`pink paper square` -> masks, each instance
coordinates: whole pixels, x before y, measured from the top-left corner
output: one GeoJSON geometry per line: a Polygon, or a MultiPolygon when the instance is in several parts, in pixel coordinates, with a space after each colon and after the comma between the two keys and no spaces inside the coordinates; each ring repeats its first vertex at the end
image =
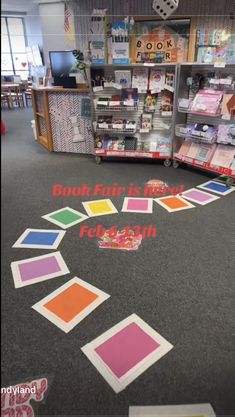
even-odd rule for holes
{"type": "Polygon", "coordinates": [[[204,202],[209,201],[215,197],[211,195],[207,195],[203,193],[198,190],[191,190],[193,191],[184,192],[183,196],[187,197],[187,196],[199,201],[200,202],[204,202]]]}
{"type": "Polygon", "coordinates": [[[146,211],[148,210],[148,200],[130,199],[128,200],[127,209],[131,210],[135,210],[146,211]]]}
{"type": "Polygon", "coordinates": [[[55,256],[51,255],[53,256],[45,258],[44,259],[34,260],[33,261],[27,260],[26,262],[19,265],[19,269],[22,281],[25,281],[42,277],[43,276],[48,274],[55,273],[59,272],[61,269],[55,256]]]}
{"type": "Polygon", "coordinates": [[[116,376],[120,378],[141,361],[158,348],[161,345],[158,343],[135,323],[131,323],[106,341],[97,347],[95,351],[116,376]]]}

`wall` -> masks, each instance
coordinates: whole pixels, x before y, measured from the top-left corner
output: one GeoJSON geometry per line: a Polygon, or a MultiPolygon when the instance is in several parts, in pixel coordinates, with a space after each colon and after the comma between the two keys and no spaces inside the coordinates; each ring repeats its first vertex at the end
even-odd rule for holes
{"type": "MultiPolygon", "coordinates": [[[[150,19],[158,16],[152,8],[152,0],[80,0],[78,1],[74,1],[76,36],[76,41],[77,47],[83,49],[87,47],[87,45],[89,30],[90,16],[93,8],[108,8],[109,21],[116,20],[121,16],[129,15],[134,17],[136,20],[141,19],[150,19]]],[[[235,20],[230,19],[230,14],[235,14],[235,0],[179,0],[179,6],[175,14],[171,16],[172,19],[182,17],[186,18],[191,17],[192,26],[191,27],[191,31],[193,36],[197,27],[205,27],[208,29],[229,29],[235,34],[235,20]]]]}
{"type": "Polygon", "coordinates": [[[39,11],[41,23],[43,40],[43,47],[45,62],[45,64],[49,64],[49,56],[48,52],[58,50],[69,50],[75,48],[75,42],[68,41],[64,29],[64,2],[60,1],[54,2],[46,1],[48,2],[39,2],[39,11]]]}
{"type": "Polygon", "coordinates": [[[40,22],[39,12],[39,8],[37,4],[30,1],[23,1],[13,2],[8,0],[2,2],[2,8],[1,13],[2,15],[6,14],[19,15],[23,17],[24,19],[28,45],[30,46],[36,44],[38,44],[41,50],[43,46],[42,34],[40,22]]]}

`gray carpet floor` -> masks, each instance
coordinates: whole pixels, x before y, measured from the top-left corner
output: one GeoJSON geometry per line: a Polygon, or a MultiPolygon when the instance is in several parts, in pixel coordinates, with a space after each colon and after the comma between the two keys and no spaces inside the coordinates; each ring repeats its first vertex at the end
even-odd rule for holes
{"type": "MultiPolygon", "coordinates": [[[[49,153],[34,140],[30,123],[33,117],[31,109],[2,112],[8,131],[7,135],[2,137],[2,242],[3,246],[2,267],[2,387],[40,376],[48,376],[50,383],[47,398],[39,407],[39,416],[128,416],[128,405],[165,405],[210,402],[217,415],[235,415],[234,386],[233,382],[234,370],[234,311],[232,285],[234,270],[232,255],[232,221],[234,217],[235,192],[208,205],[175,213],[169,213],[155,203],[153,214],[120,213],[113,215],[91,218],[87,222],[91,227],[101,224],[105,226],[147,225],[151,224],[157,227],[156,239],[145,239],[137,252],[106,251],[99,250],[96,239],[79,238],[80,224],[69,229],[59,248],[71,272],[69,276],[60,277],[23,288],[15,289],[10,268],[10,262],[44,254],[51,251],[32,249],[13,249],[12,246],[26,228],[58,228],[40,217],[66,205],[83,211],[81,201],[86,201],[85,197],[51,197],[53,184],[60,183],[65,186],[80,186],[83,182],[93,187],[97,182],[108,186],[114,182],[127,187],[131,182],[141,186],[150,179],[155,178],[165,181],[171,186],[184,184],[185,189],[196,186],[215,176],[181,167],[177,169],[163,167],[162,163],[147,163],[128,161],[107,161],[98,166],[92,157],[73,154],[49,153]],[[136,313],[174,346],[172,350],[120,393],[116,395],[82,352],[80,348],[132,313],[136,313]],[[30,307],[74,276],[78,276],[108,293],[112,296],[71,331],[67,335],[30,307]]],[[[111,198],[117,209],[121,210],[123,198],[111,198]]]]}

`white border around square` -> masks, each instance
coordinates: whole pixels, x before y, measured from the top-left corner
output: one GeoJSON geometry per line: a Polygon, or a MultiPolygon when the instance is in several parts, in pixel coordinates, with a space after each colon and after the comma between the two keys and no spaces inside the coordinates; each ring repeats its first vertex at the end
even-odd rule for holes
{"type": "Polygon", "coordinates": [[[200,190],[196,188],[193,188],[186,190],[183,192],[181,194],[183,198],[198,204],[201,205],[206,205],[220,198],[220,197],[214,195],[204,191],[200,190]],[[199,200],[192,198],[194,197],[189,197],[185,195],[185,193],[190,192],[194,192],[196,191],[204,194],[208,196],[210,196],[210,200],[204,202],[198,201],[199,200]]]}
{"type": "Polygon", "coordinates": [[[156,199],[154,199],[154,201],[165,209],[169,212],[175,212],[184,210],[192,208],[195,208],[195,206],[188,201],[184,199],[179,195],[174,196],[170,195],[172,196],[161,197],[156,199]],[[172,209],[160,200],[165,199],[169,199],[174,197],[187,204],[187,207],[182,207],[174,209],[172,209]]]}
{"type": "Polygon", "coordinates": [[[73,226],[89,218],[88,217],[88,216],[80,212],[69,207],[65,207],[60,209],[43,216],[41,217],[44,219],[64,229],[68,229],[68,228],[73,226]],[[51,218],[52,215],[60,212],[66,210],[68,210],[80,216],[81,218],[74,221],[66,225],[59,221],[55,219],[51,218]]]}
{"type": "Polygon", "coordinates": [[[56,325],[59,328],[66,333],[70,331],[102,303],[110,297],[110,295],[102,291],[90,284],[77,277],[74,277],[63,285],[38,302],[32,306],[32,308],[46,318],[52,323],[56,325]],[[44,307],[44,305],[53,299],[60,294],[74,283],[78,284],[97,295],[99,297],[86,307],[83,311],[78,314],[68,323],[64,321],[55,314],[49,310],[44,307]]]}
{"type": "Polygon", "coordinates": [[[211,181],[207,181],[207,182],[197,186],[197,188],[199,188],[205,190],[205,191],[221,195],[225,196],[225,195],[229,194],[234,191],[235,188],[229,186],[231,188],[224,193],[216,190],[214,190],[210,189],[205,186],[210,183],[215,183],[221,185],[227,186],[226,184],[221,184],[223,183],[213,180],[209,180],[211,181]]]}
{"type": "Polygon", "coordinates": [[[66,231],[51,229],[37,229],[27,228],[23,234],[17,240],[12,247],[14,248],[18,248],[47,249],[57,249],[66,232],[66,231]],[[53,233],[57,234],[57,237],[52,245],[47,244],[49,245],[43,244],[45,245],[35,244],[27,244],[21,243],[27,236],[30,232],[48,233],[53,233]]]}
{"type": "Polygon", "coordinates": [[[112,214],[118,213],[118,211],[110,199],[101,199],[99,200],[94,200],[90,201],[82,202],[83,206],[87,213],[89,217],[93,217],[112,214]],[[102,202],[108,202],[109,205],[112,210],[111,212],[106,212],[97,214],[92,211],[89,206],[90,203],[99,203],[102,202]]]}
{"type": "Polygon", "coordinates": [[[11,263],[11,269],[12,271],[15,288],[18,288],[26,286],[40,282],[50,279],[68,274],[70,272],[60,252],[58,251],[59,252],[54,252],[44,255],[26,259],[19,261],[15,261],[11,263]],[[21,280],[21,276],[20,272],[19,267],[20,264],[29,263],[33,261],[42,259],[46,258],[50,258],[48,257],[55,257],[60,267],[60,271],[48,274],[42,275],[42,276],[38,278],[34,278],[24,281],[21,280]]]}
{"type": "Polygon", "coordinates": [[[81,348],[82,352],[83,352],[106,381],[113,389],[117,393],[121,392],[124,389],[133,381],[152,365],[174,347],[171,344],[139,317],[136,314],[132,314],[95,339],[91,342],[81,348]],[[156,350],[148,355],[127,372],[126,374],[119,378],[114,374],[108,366],[95,351],[98,346],[108,340],[118,332],[133,322],[134,322],[160,345],[156,350]]]}
{"type": "Polygon", "coordinates": [[[129,406],[129,417],[186,417],[195,416],[212,417],[216,417],[213,409],[209,403],[204,403],[200,404],[189,404],[181,405],[159,406],[129,406]]]}
{"type": "Polygon", "coordinates": [[[132,212],[145,214],[146,213],[152,213],[153,200],[152,198],[148,198],[130,197],[125,197],[123,203],[122,210],[120,211],[125,212],[132,212]],[[141,210],[127,209],[129,200],[146,200],[148,201],[148,205],[147,210],[141,210]]]}

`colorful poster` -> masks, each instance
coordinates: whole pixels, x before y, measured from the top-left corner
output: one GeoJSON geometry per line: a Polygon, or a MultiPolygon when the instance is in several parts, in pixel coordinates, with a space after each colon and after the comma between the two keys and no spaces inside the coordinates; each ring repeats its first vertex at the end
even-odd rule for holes
{"type": "Polygon", "coordinates": [[[167,25],[154,21],[148,22],[137,22],[135,26],[136,37],[135,40],[133,62],[150,62],[154,63],[169,62],[186,62],[188,55],[188,34],[190,31],[190,22],[188,21],[179,25],[172,24],[168,23],[167,25]]]}
{"type": "Polygon", "coordinates": [[[119,21],[121,22],[116,22],[112,24],[112,60],[113,64],[128,64],[129,62],[129,45],[128,26],[125,22],[119,21]]]}

